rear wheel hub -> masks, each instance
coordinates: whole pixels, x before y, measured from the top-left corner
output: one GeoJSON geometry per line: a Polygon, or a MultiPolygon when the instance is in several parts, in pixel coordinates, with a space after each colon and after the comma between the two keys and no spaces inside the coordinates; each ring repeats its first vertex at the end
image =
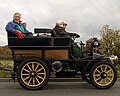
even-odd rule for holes
{"type": "Polygon", "coordinates": [[[31,77],[35,78],[37,74],[35,71],[32,71],[30,74],[31,77]]]}

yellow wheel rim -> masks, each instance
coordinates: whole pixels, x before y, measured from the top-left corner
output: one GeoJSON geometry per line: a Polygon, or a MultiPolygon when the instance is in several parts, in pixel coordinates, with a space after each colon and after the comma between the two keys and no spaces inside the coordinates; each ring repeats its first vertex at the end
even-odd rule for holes
{"type": "Polygon", "coordinates": [[[21,70],[21,78],[23,82],[27,85],[31,87],[36,87],[42,84],[46,77],[46,71],[44,67],[41,63],[37,62],[27,62],[29,63],[25,64],[21,70]]]}
{"type": "Polygon", "coordinates": [[[96,68],[95,69],[93,73],[93,78],[96,83],[100,86],[107,86],[108,85],[113,81],[114,77],[114,72],[112,68],[110,68],[112,67],[106,64],[101,64],[103,65],[100,65],[96,68]]]}

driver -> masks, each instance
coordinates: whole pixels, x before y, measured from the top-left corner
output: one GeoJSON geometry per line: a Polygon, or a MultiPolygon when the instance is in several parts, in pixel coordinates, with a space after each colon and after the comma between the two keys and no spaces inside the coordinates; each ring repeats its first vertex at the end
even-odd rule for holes
{"type": "Polygon", "coordinates": [[[63,20],[58,20],[56,23],[56,25],[53,29],[52,37],[68,37],[69,35],[68,31],[67,33],[66,31],[67,23],[63,20]]]}
{"type": "MultiPolygon", "coordinates": [[[[70,33],[69,33],[67,32],[66,31],[67,23],[63,20],[59,20],[56,22],[56,26],[53,28],[52,32],[53,30],[52,37],[70,37],[70,33]]],[[[78,59],[82,57],[83,55],[83,53],[79,46],[78,47],[77,43],[73,42],[75,41],[73,39],[71,42],[71,48],[72,56],[76,59],[78,59]]],[[[73,34],[75,33],[71,33],[72,34],[73,34]]],[[[78,37],[79,37],[79,36],[78,35],[78,37]]]]}
{"type": "Polygon", "coordinates": [[[6,28],[5,28],[8,33],[8,36],[12,37],[11,36],[13,37],[16,36],[20,39],[24,38],[24,36],[32,36],[32,33],[27,30],[23,25],[21,22],[23,21],[20,21],[21,17],[21,14],[17,12],[18,13],[14,13],[13,17],[13,21],[9,22],[6,26],[6,28]],[[26,33],[28,34],[25,34],[26,33]]]}

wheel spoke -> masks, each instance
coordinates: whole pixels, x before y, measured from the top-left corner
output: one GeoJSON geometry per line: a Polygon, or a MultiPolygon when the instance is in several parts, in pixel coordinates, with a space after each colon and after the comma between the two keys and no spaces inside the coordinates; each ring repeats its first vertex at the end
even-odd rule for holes
{"type": "Polygon", "coordinates": [[[32,79],[31,77],[28,82],[29,85],[32,79]]]}
{"type": "Polygon", "coordinates": [[[112,74],[107,74],[108,78],[110,75],[110,77],[114,75],[112,74]]]}
{"type": "Polygon", "coordinates": [[[104,80],[103,78],[104,84],[108,82],[106,82],[106,77],[104,80]]]}
{"type": "Polygon", "coordinates": [[[108,74],[111,70],[112,71],[110,68],[106,73],[108,74]]]}
{"type": "Polygon", "coordinates": [[[44,74],[46,73],[37,73],[39,75],[44,74]]]}
{"type": "Polygon", "coordinates": [[[43,67],[38,70],[36,71],[38,72],[42,70],[43,68],[43,67]]]}
{"type": "Polygon", "coordinates": [[[37,63],[36,69],[35,67],[35,71],[36,71],[39,65],[37,63]]]}
{"type": "Polygon", "coordinates": [[[107,66],[105,66],[104,72],[106,72],[107,66]]]}
{"type": "Polygon", "coordinates": [[[103,72],[103,66],[101,66],[101,72],[103,72]]]}
{"type": "Polygon", "coordinates": [[[107,78],[105,78],[105,83],[107,83],[107,78]]]}
{"type": "Polygon", "coordinates": [[[43,80],[43,79],[45,79],[40,76],[36,76],[39,78],[43,80]]]}
{"type": "Polygon", "coordinates": [[[32,62],[32,69],[34,72],[34,62],[32,62]]]}
{"type": "Polygon", "coordinates": [[[100,76],[100,74],[95,74],[95,76],[100,76]]]}
{"type": "Polygon", "coordinates": [[[103,79],[101,79],[100,82],[101,85],[103,83],[103,79]]]}
{"type": "Polygon", "coordinates": [[[32,70],[28,64],[27,63],[27,67],[28,67],[30,71],[32,70]]]}
{"type": "Polygon", "coordinates": [[[29,76],[24,79],[25,80],[26,80],[31,77],[29,76]]]}
{"type": "Polygon", "coordinates": [[[108,80],[111,81],[111,78],[107,77],[108,80]]]}
{"type": "Polygon", "coordinates": [[[39,83],[40,83],[37,77],[35,78],[39,85],[39,83]]]}
{"type": "Polygon", "coordinates": [[[101,79],[101,77],[99,77],[95,80],[97,81],[101,79]]]}
{"type": "Polygon", "coordinates": [[[26,72],[30,72],[30,71],[26,69],[22,69],[26,71],[26,72]]]}
{"type": "Polygon", "coordinates": [[[95,70],[100,73],[102,73],[97,69],[95,70]]]}
{"type": "Polygon", "coordinates": [[[31,75],[29,74],[22,74],[23,76],[26,75],[31,75]]]}
{"type": "Polygon", "coordinates": [[[33,78],[33,85],[35,85],[35,78],[33,78]]]}

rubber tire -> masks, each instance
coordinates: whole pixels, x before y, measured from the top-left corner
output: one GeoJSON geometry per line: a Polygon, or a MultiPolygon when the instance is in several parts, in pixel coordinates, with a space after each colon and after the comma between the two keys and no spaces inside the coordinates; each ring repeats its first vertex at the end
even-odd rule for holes
{"type": "Polygon", "coordinates": [[[46,65],[43,61],[36,58],[31,58],[29,59],[28,59],[24,61],[18,66],[17,75],[17,79],[20,85],[24,88],[28,90],[36,90],[41,89],[48,83],[50,75],[49,69],[47,65],[47,63],[46,65]],[[36,87],[32,87],[28,86],[22,81],[21,76],[21,70],[26,63],[30,62],[33,61],[40,62],[46,70],[46,77],[42,84],[36,87]]]}
{"type": "Polygon", "coordinates": [[[93,86],[98,89],[108,89],[114,85],[117,80],[117,73],[116,68],[113,64],[106,62],[100,62],[96,64],[92,67],[92,68],[90,72],[90,79],[93,86]],[[96,67],[97,67],[102,64],[106,64],[112,68],[114,73],[114,77],[113,80],[109,85],[105,86],[100,86],[95,82],[93,77],[93,73],[96,67]]]}

